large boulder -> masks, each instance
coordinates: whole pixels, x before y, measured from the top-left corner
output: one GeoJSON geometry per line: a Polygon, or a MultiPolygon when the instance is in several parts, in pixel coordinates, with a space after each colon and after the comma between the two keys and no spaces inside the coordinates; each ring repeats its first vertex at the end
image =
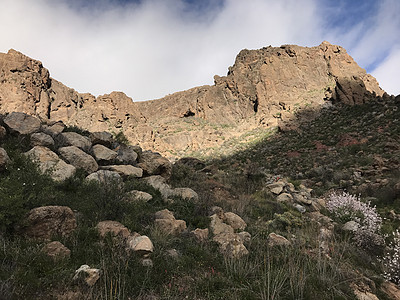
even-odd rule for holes
{"type": "Polygon", "coordinates": [[[90,139],[75,132],[64,132],[57,135],[56,140],[58,143],[60,147],[74,146],[79,148],[86,152],[88,152],[90,149],[92,145],[90,139]]]}
{"type": "Polygon", "coordinates": [[[12,112],[4,118],[4,122],[5,124],[8,128],[11,133],[14,133],[26,135],[39,131],[41,124],[40,120],[34,117],[21,112],[12,112]]]}
{"type": "Polygon", "coordinates": [[[62,181],[74,175],[75,174],[76,168],[72,165],[68,164],[59,158],[57,154],[45,147],[41,146],[36,146],[24,154],[26,155],[35,162],[38,163],[40,171],[43,173],[49,172],[50,176],[57,181],[62,181]]]}
{"type": "Polygon", "coordinates": [[[197,193],[193,190],[190,188],[176,188],[172,190],[172,192],[171,196],[176,196],[181,198],[185,200],[189,200],[198,201],[199,198],[197,193]]]}
{"type": "Polygon", "coordinates": [[[144,256],[146,256],[150,254],[154,251],[154,247],[152,242],[147,236],[143,235],[143,236],[137,234],[130,237],[127,242],[128,249],[133,251],[138,254],[144,256]]]}
{"type": "Polygon", "coordinates": [[[132,165],[136,164],[138,156],[137,150],[138,152],[138,149],[141,153],[141,149],[137,147],[125,145],[121,144],[116,150],[118,154],[117,159],[117,161],[123,164],[132,164],[132,165]]]}
{"type": "Polygon", "coordinates": [[[99,144],[103,145],[107,147],[111,147],[113,141],[113,137],[111,133],[104,131],[102,132],[92,132],[90,135],[90,139],[93,145],[98,144],[99,144]]]}
{"type": "Polygon", "coordinates": [[[186,222],[183,220],[176,220],[172,212],[167,209],[165,209],[155,213],[155,225],[164,233],[168,235],[176,235],[181,233],[186,230],[186,222]]]}
{"type": "Polygon", "coordinates": [[[6,137],[7,133],[6,129],[2,126],[0,124],[0,141],[6,137]]]}
{"type": "Polygon", "coordinates": [[[26,220],[26,226],[24,232],[26,236],[31,238],[43,240],[50,240],[52,236],[68,236],[75,230],[76,226],[76,221],[75,216],[73,212],[69,207],[63,206],[45,206],[32,209],[28,214],[26,220]]]}
{"type": "Polygon", "coordinates": [[[192,236],[199,242],[203,243],[204,242],[208,240],[209,233],[209,229],[208,228],[204,229],[196,228],[195,230],[191,231],[192,236]]]}
{"type": "Polygon", "coordinates": [[[54,261],[56,261],[66,259],[70,257],[71,251],[60,242],[56,241],[52,241],[54,242],[47,243],[41,250],[42,252],[48,256],[54,261]]]}
{"type": "Polygon", "coordinates": [[[127,228],[122,224],[116,221],[112,221],[108,220],[106,221],[102,221],[97,224],[96,228],[99,233],[99,234],[103,239],[107,234],[111,234],[111,236],[120,238],[127,239],[130,235],[131,234],[128,228],[127,228]]]}
{"type": "Polygon", "coordinates": [[[131,165],[110,165],[108,166],[101,166],[100,169],[113,171],[116,172],[123,177],[127,177],[130,176],[134,177],[139,178],[143,176],[143,170],[139,168],[135,167],[131,165]]]}
{"type": "Polygon", "coordinates": [[[45,133],[41,132],[37,132],[39,133],[34,133],[32,134],[30,139],[31,143],[32,146],[36,146],[53,147],[55,143],[53,138],[49,135],[45,133]]]}
{"type": "Polygon", "coordinates": [[[234,228],[229,225],[223,222],[223,221],[217,214],[213,214],[215,215],[210,216],[211,221],[210,222],[210,229],[214,236],[216,236],[220,234],[233,233],[234,233],[234,228]]]}
{"type": "Polygon", "coordinates": [[[288,240],[284,237],[275,233],[270,233],[268,237],[268,245],[269,247],[282,246],[287,246],[291,245],[290,241],[288,240]]]}
{"type": "Polygon", "coordinates": [[[65,125],[63,122],[60,121],[58,122],[46,125],[42,125],[42,131],[47,134],[51,135],[53,138],[57,136],[58,134],[62,133],[66,126],[65,125]]]}
{"type": "Polygon", "coordinates": [[[86,179],[88,181],[96,181],[101,184],[107,184],[115,182],[118,183],[122,182],[122,178],[121,177],[117,172],[106,170],[100,170],[98,171],[93,173],[87,176],[86,179]]]}
{"type": "Polygon", "coordinates": [[[79,269],[75,271],[75,276],[74,274],[73,280],[76,281],[80,279],[84,281],[89,287],[91,287],[97,282],[100,277],[101,273],[100,269],[93,268],[89,268],[91,267],[87,265],[81,265],[79,269]]]}
{"type": "Polygon", "coordinates": [[[10,159],[5,149],[0,147],[0,170],[4,169],[7,165],[9,162],[10,164],[10,159]]]}
{"type": "Polygon", "coordinates": [[[170,161],[166,158],[161,156],[159,153],[155,153],[150,151],[146,151],[141,154],[138,165],[138,167],[142,168],[145,174],[148,175],[160,175],[163,177],[168,179],[171,175],[172,169],[172,165],[170,161]]]}
{"type": "Polygon", "coordinates": [[[118,153],[110,149],[105,146],[100,144],[97,144],[92,147],[92,152],[94,157],[98,163],[103,164],[109,164],[113,162],[116,158],[118,153]]]}
{"type": "Polygon", "coordinates": [[[141,191],[135,190],[131,190],[133,191],[130,191],[125,195],[124,200],[128,202],[133,202],[142,201],[147,202],[153,199],[153,197],[151,194],[141,191]]]}
{"type": "Polygon", "coordinates": [[[246,222],[239,216],[236,214],[232,212],[226,212],[225,215],[225,222],[231,226],[234,230],[244,230],[247,226],[246,222]]]}
{"type": "Polygon", "coordinates": [[[98,170],[98,165],[94,158],[77,147],[75,146],[67,146],[69,147],[65,147],[59,148],[59,152],[62,158],[77,168],[81,168],[85,170],[89,174],[94,172],[98,170]]]}
{"type": "Polygon", "coordinates": [[[151,186],[155,189],[159,191],[164,199],[167,199],[171,194],[172,196],[173,192],[170,186],[166,183],[166,179],[163,177],[159,175],[153,175],[155,176],[150,176],[142,179],[145,183],[151,186]]]}

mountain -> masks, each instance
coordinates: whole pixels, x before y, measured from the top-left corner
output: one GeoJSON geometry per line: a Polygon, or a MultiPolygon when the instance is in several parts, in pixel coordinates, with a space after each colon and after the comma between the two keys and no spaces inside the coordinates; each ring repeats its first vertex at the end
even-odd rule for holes
{"type": "Polygon", "coordinates": [[[0,113],[18,111],[39,117],[43,121],[62,121],[66,124],[76,126],[92,131],[108,130],[114,132],[122,131],[131,142],[147,149],[155,150],[169,157],[179,157],[190,154],[196,151],[200,154],[209,154],[224,143],[244,139],[248,142],[257,137],[259,129],[276,127],[298,117],[298,112],[305,108],[317,109],[333,101],[352,105],[362,103],[374,97],[387,96],[374,78],[357,65],[343,47],[324,42],[320,45],[310,48],[293,45],[286,45],[279,47],[268,47],[257,50],[242,50],[238,55],[233,66],[229,68],[227,76],[214,78],[215,85],[197,87],[170,95],[160,99],[141,102],[134,102],[122,92],[116,92],[96,97],[87,93],[81,94],[50,77],[49,71],[39,62],[11,49],[7,54],[0,54],[0,113]]]}

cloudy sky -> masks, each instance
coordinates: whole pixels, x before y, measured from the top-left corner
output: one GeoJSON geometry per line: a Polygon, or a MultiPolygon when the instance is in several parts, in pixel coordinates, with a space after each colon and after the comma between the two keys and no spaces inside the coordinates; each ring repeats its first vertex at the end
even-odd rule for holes
{"type": "Polygon", "coordinates": [[[96,95],[108,93],[115,90],[124,92],[135,100],[155,99],[174,92],[205,84],[213,84],[213,75],[226,75],[228,67],[232,65],[237,54],[242,48],[255,49],[270,45],[295,44],[306,46],[317,46],[324,40],[343,46],[361,66],[377,78],[382,88],[390,94],[400,94],[400,0],[196,0],[0,0],[0,53],[13,48],[41,61],[50,71],[52,77],[81,92],[89,92],[96,95]]]}

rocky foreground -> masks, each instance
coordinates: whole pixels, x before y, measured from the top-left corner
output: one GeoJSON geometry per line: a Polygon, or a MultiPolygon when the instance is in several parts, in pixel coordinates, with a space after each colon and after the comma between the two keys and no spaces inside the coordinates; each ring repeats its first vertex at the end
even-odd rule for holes
{"type": "Polygon", "coordinates": [[[87,132],[66,126],[61,122],[44,123],[29,114],[14,112],[2,117],[0,129],[0,156],[2,208],[2,240],[5,245],[1,267],[7,277],[1,278],[4,299],[18,298],[47,299],[83,299],[115,297],[122,299],[161,299],[173,292],[172,300],[187,296],[193,299],[204,299],[206,292],[200,283],[216,284],[209,295],[212,299],[242,297],[247,294],[252,299],[264,297],[268,294],[285,295],[286,299],[316,295],[323,299],[342,294],[345,299],[400,299],[400,289],[390,281],[382,281],[374,255],[384,253],[385,243],[382,237],[368,242],[368,250],[355,247],[348,239],[359,229],[356,221],[338,223],[326,213],[327,196],[317,196],[311,188],[279,176],[264,175],[262,182],[251,196],[243,190],[236,196],[253,198],[230,201],[231,195],[222,193],[227,187],[214,173],[213,166],[192,158],[183,159],[174,165],[159,154],[143,150],[138,146],[126,145],[123,140],[107,132],[87,132]],[[31,172],[21,160],[33,161],[37,178],[17,180],[19,188],[7,190],[7,182],[23,168],[24,172],[31,172]],[[181,175],[189,178],[196,175],[194,186],[201,186],[201,195],[188,187],[175,187],[181,175]],[[364,255],[374,266],[361,266],[353,262],[358,255],[364,255]],[[218,284],[219,279],[235,293],[228,296],[218,284]],[[307,279],[294,283],[303,272],[310,278],[316,278],[317,285],[307,279]],[[331,276],[335,276],[334,287],[328,294],[322,286],[331,286],[331,276]],[[62,278],[56,285],[51,273],[57,270],[62,278]],[[51,188],[50,195],[35,191],[35,186],[41,184],[40,190],[51,188]],[[249,281],[249,287],[240,289],[240,282],[249,281]],[[37,279],[20,275],[36,272],[37,279]],[[271,289],[267,284],[282,284],[281,288],[271,289]],[[143,276],[150,276],[152,284],[144,282],[143,276]],[[20,263],[29,256],[32,262],[20,263]],[[328,270],[318,270],[323,263],[328,270]],[[15,250],[22,254],[15,259],[15,250]],[[88,208],[91,200],[96,206],[88,208]],[[98,201],[104,195],[104,203],[98,201]],[[215,195],[207,196],[211,190],[215,195]],[[213,178],[221,181],[212,183],[213,178]]]}

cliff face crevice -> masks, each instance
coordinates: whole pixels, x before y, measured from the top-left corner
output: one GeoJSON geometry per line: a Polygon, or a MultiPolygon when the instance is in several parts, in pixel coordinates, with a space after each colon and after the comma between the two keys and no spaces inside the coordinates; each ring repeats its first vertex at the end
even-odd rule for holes
{"type": "Polygon", "coordinates": [[[214,76],[214,86],[202,86],[169,95],[161,99],[135,103],[121,91],[97,97],[90,94],[81,94],[51,78],[49,72],[40,61],[34,60],[14,50],[10,50],[7,54],[0,54],[0,113],[18,111],[37,116],[45,121],[61,120],[68,125],[76,125],[92,131],[107,130],[117,132],[122,130],[132,143],[172,156],[179,156],[194,151],[217,147],[224,141],[260,127],[277,126],[278,122],[292,118],[294,113],[303,107],[316,108],[331,100],[353,105],[366,101],[369,97],[382,96],[384,92],[373,77],[360,68],[342,47],[323,42],[320,46],[310,48],[293,45],[284,45],[280,47],[267,47],[257,50],[243,50],[237,55],[234,65],[230,67],[227,76],[214,76]]]}

